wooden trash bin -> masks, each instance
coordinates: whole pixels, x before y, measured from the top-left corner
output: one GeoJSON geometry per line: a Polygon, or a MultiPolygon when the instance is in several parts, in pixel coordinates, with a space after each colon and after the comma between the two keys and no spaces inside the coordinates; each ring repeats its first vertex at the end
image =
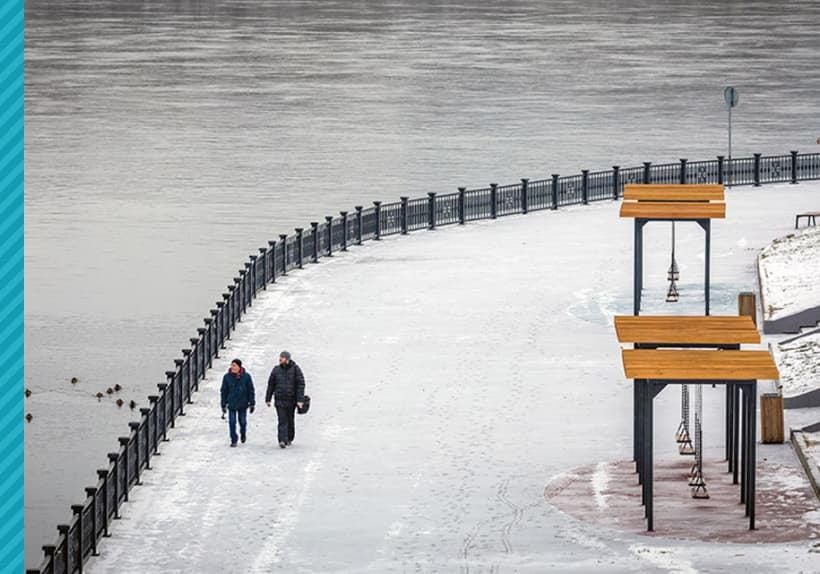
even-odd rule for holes
{"type": "Polygon", "coordinates": [[[780,394],[770,393],[762,395],[760,400],[761,418],[761,428],[762,442],[767,444],[784,443],[784,407],[783,398],[780,394]]]}
{"type": "Polygon", "coordinates": [[[738,297],[738,314],[742,316],[750,316],[755,324],[757,326],[756,301],[755,293],[751,292],[741,292],[738,297]]]}

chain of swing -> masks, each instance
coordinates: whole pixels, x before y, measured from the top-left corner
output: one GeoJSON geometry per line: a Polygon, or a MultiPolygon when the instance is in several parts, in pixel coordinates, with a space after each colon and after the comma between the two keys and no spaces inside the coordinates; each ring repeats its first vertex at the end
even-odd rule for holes
{"type": "MultiPolygon", "coordinates": [[[[690,397],[689,386],[684,384],[681,388],[681,421],[675,436],[677,442],[679,446],[679,454],[686,456],[694,456],[694,461],[689,474],[689,484],[693,498],[709,498],[703,475],[702,456],[702,389],[700,385],[696,385],[695,394],[694,433],[690,433],[690,397]]],[[[680,276],[679,268],[675,257],[675,222],[672,222],[671,255],[671,262],[667,275],[669,286],[666,297],[666,302],[670,303],[679,302],[679,293],[677,286],[680,276]]]]}

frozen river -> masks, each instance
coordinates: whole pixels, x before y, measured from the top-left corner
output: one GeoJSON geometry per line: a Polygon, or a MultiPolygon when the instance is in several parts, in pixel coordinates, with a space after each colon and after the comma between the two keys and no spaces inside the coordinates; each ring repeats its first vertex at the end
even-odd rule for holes
{"type": "MultiPolygon", "coordinates": [[[[666,540],[622,533],[577,522],[546,504],[543,488],[551,478],[574,467],[631,457],[631,385],[623,376],[611,316],[631,309],[631,221],[619,220],[614,202],[557,212],[542,212],[372,242],[288,275],[258,298],[175,430],[139,486],[87,571],[94,573],[189,572],[463,572],[726,572],[742,564],[747,572],[810,572],[818,563],[810,541],[792,544],[726,545],[666,540]],[[262,404],[250,418],[249,443],[232,450],[219,410],[217,387],[230,358],[240,357],[261,388],[281,349],[289,349],[306,373],[312,412],[297,419],[296,443],[284,452],[275,444],[275,415],[262,404]]],[[[820,184],[729,191],[727,220],[713,223],[713,313],[735,314],[737,292],[754,288],[756,250],[790,230],[794,212],[820,201],[820,184]]],[[[663,302],[669,252],[668,223],[648,226],[645,308],[648,312],[701,312],[702,234],[696,225],[678,226],[681,301],[673,306],[663,302]]],[[[678,457],[673,435],[680,419],[677,393],[664,393],[657,398],[656,433],[658,458],[678,457]]],[[[704,391],[704,432],[707,457],[722,455],[722,389],[704,391]]]]}
{"type": "Polygon", "coordinates": [[[478,186],[637,163],[710,158],[726,150],[722,86],[735,83],[742,97],[734,118],[736,154],[815,150],[820,84],[819,3],[797,0],[784,7],[769,1],[698,1],[686,3],[588,1],[375,2],[52,0],[26,0],[26,383],[33,393],[26,406],[35,418],[26,428],[26,537],[29,559],[54,535],[133,415],[93,396],[116,383],[141,407],[247,255],[280,233],[373,200],[455,191],[458,185],[478,186]]]}

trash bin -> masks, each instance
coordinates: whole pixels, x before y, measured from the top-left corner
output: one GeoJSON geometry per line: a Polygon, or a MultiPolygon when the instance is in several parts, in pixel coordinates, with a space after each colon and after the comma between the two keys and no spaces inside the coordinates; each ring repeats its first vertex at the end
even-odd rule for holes
{"type": "Polygon", "coordinates": [[[775,393],[768,393],[761,396],[761,426],[762,442],[767,444],[784,443],[784,405],[782,396],[775,393]]]}

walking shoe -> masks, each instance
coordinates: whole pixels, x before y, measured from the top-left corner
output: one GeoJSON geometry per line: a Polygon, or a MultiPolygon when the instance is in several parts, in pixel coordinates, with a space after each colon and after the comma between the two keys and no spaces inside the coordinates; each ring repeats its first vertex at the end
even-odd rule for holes
{"type": "Polygon", "coordinates": [[[292,441],[288,441],[284,444],[286,444],[286,446],[290,446],[292,443],[292,441]]]}
{"type": "Polygon", "coordinates": [[[284,442],[279,442],[279,447],[283,449],[286,448],[287,444],[284,442]]]}
{"type": "Polygon", "coordinates": [[[230,447],[235,447],[238,445],[234,442],[233,441],[230,445],[230,447]]]}
{"type": "Polygon", "coordinates": [[[241,439],[240,439],[242,443],[245,443],[246,441],[246,436],[242,435],[244,436],[241,436],[241,439]]]}

